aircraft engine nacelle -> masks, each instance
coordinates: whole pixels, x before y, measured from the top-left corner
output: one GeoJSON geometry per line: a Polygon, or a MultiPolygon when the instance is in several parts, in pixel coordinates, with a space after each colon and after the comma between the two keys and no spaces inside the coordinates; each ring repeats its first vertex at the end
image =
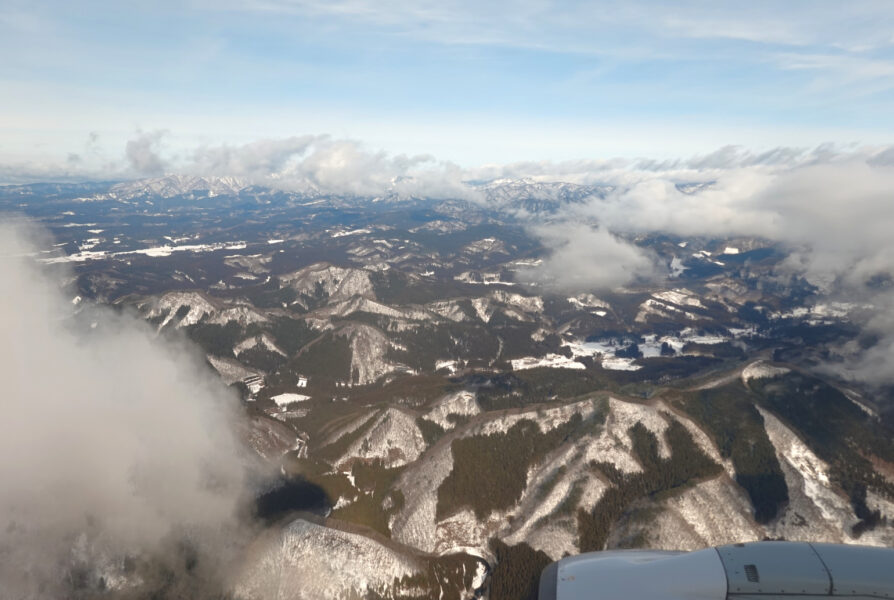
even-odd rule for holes
{"type": "Polygon", "coordinates": [[[563,559],[548,566],[541,575],[538,600],[772,600],[783,597],[798,596],[800,600],[817,600],[821,597],[838,596],[853,599],[894,599],[894,548],[887,548],[799,542],[756,542],[723,546],[688,552],[626,550],[589,553],[563,559]]]}

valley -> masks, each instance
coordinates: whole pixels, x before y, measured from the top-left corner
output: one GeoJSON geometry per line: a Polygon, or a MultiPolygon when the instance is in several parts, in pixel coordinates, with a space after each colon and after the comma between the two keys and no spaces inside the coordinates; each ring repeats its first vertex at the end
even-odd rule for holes
{"type": "Polygon", "coordinates": [[[249,185],[234,179],[173,177],[124,183],[11,186],[0,187],[0,211],[27,214],[53,236],[33,259],[66,275],[66,292],[76,312],[93,303],[136,316],[159,338],[188,344],[239,399],[240,438],[262,461],[280,471],[284,488],[299,481],[294,503],[286,493],[229,582],[235,598],[507,598],[520,596],[546,563],[578,552],[616,548],[692,549],[748,540],[775,539],[894,545],[894,418],[888,389],[843,378],[834,366],[873,341],[861,328],[872,305],[835,296],[782,268],[791,249],[761,238],[706,238],[630,233],[627,241],[653,256],[659,276],[613,289],[565,290],[529,275],[550,253],[531,229],[564,207],[610,191],[609,187],[499,180],[477,185],[481,200],[435,200],[391,194],[374,197],[335,196],[308,189],[297,193],[249,185]]]}

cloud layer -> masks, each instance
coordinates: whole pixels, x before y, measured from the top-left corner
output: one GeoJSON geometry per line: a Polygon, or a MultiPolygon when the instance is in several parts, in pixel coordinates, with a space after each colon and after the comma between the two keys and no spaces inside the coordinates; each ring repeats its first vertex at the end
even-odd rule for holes
{"type": "Polygon", "coordinates": [[[383,151],[371,150],[355,140],[336,140],[327,135],[307,135],[274,140],[263,140],[239,146],[224,145],[198,148],[183,166],[184,170],[202,175],[236,176],[251,182],[289,190],[317,190],[324,193],[373,196],[394,192],[407,196],[463,198],[474,192],[462,183],[462,171],[451,163],[438,161],[429,155],[390,155],[383,151]]]}
{"type": "Polygon", "coordinates": [[[563,292],[600,291],[651,279],[656,273],[655,264],[647,252],[619,238],[603,227],[594,227],[574,222],[562,222],[533,227],[532,231],[552,253],[536,268],[519,271],[520,280],[536,283],[550,290],[563,292]]]}
{"type": "MultiPolygon", "coordinates": [[[[534,183],[566,182],[600,186],[600,193],[563,207],[546,222],[531,223],[531,230],[551,252],[541,267],[522,274],[527,280],[565,292],[606,289],[664,277],[666,271],[652,255],[632,242],[639,235],[656,232],[699,237],[758,237],[774,241],[791,251],[784,273],[802,275],[825,292],[887,305],[886,288],[878,286],[894,274],[894,201],[894,150],[889,146],[865,147],[824,145],[811,148],[772,148],[757,152],[731,145],[711,153],[669,160],[638,158],[526,162],[466,168],[425,155],[392,155],[355,141],[321,134],[262,140],[242,145],[205,145],[175,154],[164,151],[161,132],[141,132],[126,144],[118,173],[132,177],[136,171],[155,172],[160,168],[199,175],[236,176],[250,183],[292,190],[375,197],[385,195],[467,199],[487,206],[487,192],[473,182],[524,178],[534,183]]],[[[888,329],[877,318],[868,324],[886,337],[888,329]]],[[[488,207],[503,211],[503,204],[488,207]]]]}
{"type": "Polygon", "coordinates": [[[603,169],[604,181],[615,181],[616,187],[604,194],[597,194],[582,203],[570,203],[554,217],[552,225],[531,227],[551,253],[549,258],[526,278],[566,291],[595,291],[650,278],[664,279],[668,270],[654,267],[656,259],[630,241],[639,235],[658,232],[686,237],[719,238],[746,237],[763,239],[778,244],[790,253],[778,274],[802,276],[818,287],[821,296],[874,306],[862,324],[865,332],[875,335],[876,343],[867,349],[854,346],[839,349],[844,362],[835,368],[842,376],[878,383],[894,383],[894,322],[889,315],[894,302],[894,170],[887,148],[844,152],[822,148],[807,152],[776,151],[762,157],[726,151],[712,158],[677,161],[664,167],[628,168],[619,176],[603,169]]]}
{"type": "Polygon", "coordinates": [[[156,339],[143,324],[105,309],[86,309],[74,316],[71,302],[62,296],[58,281],[47,277],[30,262],[31,244],[21,224],[0,227],[0,274],[5,290],[0,297],[0,328],[6,341],[0,347],[0,377],[4,386],[0,432],[0,571],[4,597],[61,598],[77,567],[88,576],[105,564],[110,583],[121,572],[120,557],[159,552],[172,541],[189,539],[205,568],[219,559],[218,537],[235,531],[235,518],[245,487],[245,457],[232,431],[235,399],[192,354],[156,339]]]}

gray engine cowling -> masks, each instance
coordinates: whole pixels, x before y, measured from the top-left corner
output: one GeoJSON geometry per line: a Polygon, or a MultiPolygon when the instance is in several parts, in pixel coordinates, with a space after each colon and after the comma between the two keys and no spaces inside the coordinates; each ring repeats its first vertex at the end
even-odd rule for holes
{"type": "Polygon", "coordinates": [[[690,552],[646,551],[632,550],[597,552],[565,558],[548,566],[540,577],[539,600],[744,600],[755,599],[770,600],[783,597],[797,596],[804,600],[833,596],[853,598],[894,598],[894,549],[843,545],[795,542],[756,542],[716,547],[690,552]]]}

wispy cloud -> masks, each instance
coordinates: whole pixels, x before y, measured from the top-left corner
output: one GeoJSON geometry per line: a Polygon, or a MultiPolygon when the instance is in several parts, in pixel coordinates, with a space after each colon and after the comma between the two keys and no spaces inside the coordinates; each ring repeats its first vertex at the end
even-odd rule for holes
{"type": "Polygon", "coordinates": [[[125,156],[130,166],[138,175],[157,175],[163,173],[167,165],[166,161],[160,156],[160,146],[166,132],[162,130],[150,132],[139,132],[137,136],[127,142],[125,146],[125,156]]]}
{"type": "Polygon", "coordinates": [[[71,135],[102,130],[107,145],[135,128],[188,130],[194,139],[236,144],[277,133],[283,137],[314,129],[366,140],[399,153],[433,152],[460,164],[475,162],[641,153],[673,155],[732,143],[753,146],[814,145],[820,141],[878,141],[894,124],[889,106],[894,56],[892,12],[886,2],[850,1],[844,10],[838,2],[668,3],[646,0],[630,2],[467,1],[276,0],[161,2],[123,9],[109,1],[27,3],[15,0],[0,12],[0,78],[0,153],[42,158],[71,135]],[[256,128],[262,119],[270,121],[262,132],[256,128]]]}
{"type": "MultiPolygon", "coordinates": [[[[79,573],[98,579],[103,571],[111,578],[124,575],[121,564],[125,556],[158,561],[159,567],[199,585],[223,582],[226,564],[236,556],[234,550],[248,539],[237,520],[241,504],[250,498],[247,454],[235,437],[237,401],[187,347],[162,342],[138,319],[93,306],[76,313],[61,287],[66,273],[48,272],[27,257],[37,250],[31,237],[38,235],[24,222],[0,225],[0,272],[8,287],[0,299],[0,326],[10,342],[0,346],[0,373],[6,389],[0,429],[0,519],[0,575],[4,597],[44,599],[70,596],[79,573]],[[194,553],[188,570],[178,562],[178,550],[189,546],[194,553]]],[[[172,590],[163,576],[161,581],[143,580],[148,595],[202,597],[197,588],[172,590]]]]}
{"type": "Polygon", "coordinates": [[[448,162],[438,161],[429,155],[391,155],[383,151],[373,150],[354,140],[334,139],[327,135],[294,137],[278,140],[265,140],[238,146],[203,147],[196,150],[191,161],[183,165],[184,169],[198,174],[233,175],[255,182],[289,190],[316,190],[327,193],[365,196],[374,196],[393,191],[404,195],[440,198],[466,198],[474,194],[474,190],[463,183],[461,169],[448,162]]]}
{"type": "Polygon", "coordinates": [[[612,290],[619,287],[651,280],[657,274],[654,259],[649,252],[621,239],[603,227],[586,225],[575,221],[560,221],[546,225],[533,226],[531,230],[551,252],[539,266],[519,271],[519,278],[523,281],[540,285],[551,291],[571,292],[612,290]]]}

